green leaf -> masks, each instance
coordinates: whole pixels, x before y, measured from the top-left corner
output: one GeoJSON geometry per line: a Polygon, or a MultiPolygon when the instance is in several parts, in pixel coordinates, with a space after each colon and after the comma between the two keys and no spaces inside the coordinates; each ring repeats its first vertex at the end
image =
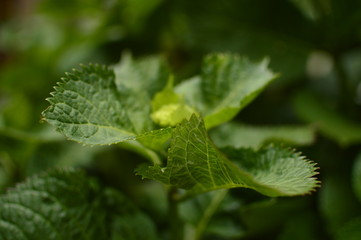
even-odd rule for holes
{"type": "Polygon", "coordinates": [[[25,239],[55,239],[59,240],[84,239],[107,239],[107,232],[104,223],[106,216],[106,212],[101,209],[99,190],[81,171],[65,170],[63,171],[54,171],[38,177],[33,177],[26,182],[7,192],[7,194],[0,197],[0,239],[16,239],[20,240],[25,239]]]}
{"type": "Polygon", "coordinates": [[[130,54],[126,52],[122,56],[122,60],[117,64],[113,66],[115,74],[116,79],[115,80],[117,86],[119,90],[126,89],[131,89],[136,92],[146,92],[150,99],[153,99],[154,94],[162,90],[166,84],[169,77],[170,73],[169,69],[164,62],[160,57],[152,56],[137,60],[134,60],[130,54]]]}
{"type": "MultiPolygon", "coordinates": [[[[55,127],[67,137],[78,142],[89,144],[109,144],[118,142],[129,139],[134,139],[135,134],[145,131],[150,130],[152,126],[144,118],[149,111],[146,107],[141,108],[129,89],[121,89],[124,91],[118,91],[114,81],[115,79],[114,72],[106,67],[97,65],[84,66],[79,70],[75,70],[71,73],[68,73],[66,78],[56,87],[52,97],[47,99],[52,105],[43,112],[44,119],[55,127]],[[132,99],[135,104],[130,104],[132,99]]],[[[136,96],[140,99],[140,96],[136,96]]]]}
{"type": "Polygon", "coordinates": [[[133,141],[130,148],[135,151],[150,158],[155,163],[160,164],[159,158],[153,150],[162,150],[170,136],[170,128],[164,131],[160,129],[154,131],[154,125],[151,118],[151,107],[150,102],[154,94],[164,87],[169,71],[158,58],[148,58],[134,62],[130,56],[125,55],[121,63],[115,66],[115,73],[110,69],[104,66],[94,65],[82,66],[80,70],[75,70],[71,73],[67,73],[67,77],[57,86],[48,101],[52,104],[43,113],[43,118],[55,127],[69,139],[85,144],[112,144],[132,140],[140,140],[137,142],[133,141]]]}
{"type": "Polygon", "coordinates": [[[315,164],[307,161],[299,154],[287,149],[269,146],[256,152],[249,149],[225,149],[229,159],[215,147],[207,135],[203,120],[199,117],[193,115],[191,119],[177,126],[173,132],[167,165],[165,168],[158,165],[147,167],[140,167],[137,173],[146,178],[154,179],[169,185],[190,190],[191,195],[218,189],[240,187],[250,188],[268,196],[290,196],[304,194],[308,193],[318,186],[318,181],[313,177],[316,173],[316,169],[315,164]],[[233,159],[235,162],[228,160],[233,159]]]}
{"type": "Polygon", "coordinates": [[[317,174],[316,170],[317,170],[316,164],[306,160],[304,157],[290,149],[277,146],[270,145],[255,151],[248,149],[236,149],[228,148],[223,150],[229,158],[233,160],[239,167],[252,176],[254,182],[252,188],[265,195],[272,196],[289,196],[300,195],[309,193],[319,186],[319,182],[313,176],[317,174]]]}
{"type": "Polygon", "coordinates": [[[48,240],[97,239],[158,239],[153,222],[144,214],[129,200],[119,193],[111,189],[107,189],[103,190],[96,182],[85,175],[83,171],[75,170],[56,170],[30,179],[26,182],[19,185],[14,189],[10,190],[7,194],[0,197],[0,240],[11,239],[27,240],[40,239],[48,240]]]}
{"type": "MultiPolygon", "coordinates": [[[[56,90],[48,100],[52,104],[43,113],[44,119],[48,122],[53,125],[68,138],[86,144],[112,144],[127,140],[135,140],[136,136],[153,130],[153,125],[150,117],[151,109],[149,103],[151,96],[152,89],[147,89],[149,92],[139,89],[137,84],[138,78],[144,75],[134,76],[130,70],[128,79],[132,84],[127,81],[122,82],[118,81],[116,86],[114,72],[106,67],[97,65],[90,65],[84,66],[79,70],[75,70],[71,73],[68,73],[66,78],[55,88],[56,90]]],[[[154,73],[149,75],[149,84],[154,83],[156,77],[154,73]]],[[[145,75],[147,70],[139,71],[145,75]]],[[[126,77],[124,72],[118,76],[126,77]]]]}
{"type": "Polygon", "coordinates": [[[361,142],[361,125],[348,119],[344,117],[339,113],[337,113],[330,108],[324,104],[316,97],[312,94],[304,92],[296,96],[294,103],[297,114],[305,121],[316,126],[321,133],[339,143],[339,144],[344,146],[356,144],[361,142]]]}
{"type": "Polygon", "coordinates": [[[157,111],[163,107],[170,104],[178,104],[182,103],[182,99],[181,98],[178,94],[174,92],[173,87],[174,78],[171,76],[168,80],[167,85],[160,91],[155,94],[153,99],[151,103],[153,112],[157,111]]]}
{"type": "Polygon", "coordinates": [[[241,124],[233,122],[229,122],[222,125],[216,128],[211,130],[210,135],[213,140],[218,147],[222,147],[231,146],[237,148],[242,147],[258,149],[264,144],[268,142],[275,141],[285,142],[294,145],[308,145],[313,143],[315,136],[313,127],[307,126],[256,126],[241,124]]]}
{"type": "Polygon", "coordinates": [[[159,239],[157,235],[155,225],[148,216],[140,211],[130,200],[126,198],[121,194],[114,190],[108,189],[105,193],[105,199],[108,200],[107,205],[108,209],[111,213],[111,222],[107,223],[110,227],[112,235],[112,240],[134,240],[145,239],[154,240],[159,239]]]}
{"type": "Polygon", "coordinates": [[[202,72],[200,77],[196,77],[184,82],[176,88],[177,93],[184,96],[187,104],[197,109],[205,118],[206,127],[210,128],[232,119],[236,114],[253,100],[277,75],[267,69],[268,60],[264,60],[259,63],[252,63],[247,59],[237,55],[225,54],[214,54],[206,56],[202,68],[202,72]]]}
{"type": "Polygon", "coordinates": [[[154,93],[160,90],[164,85],[169,74],[168,70],[165,66],[159,59],[154,57],[134,62],[130,55],[124,55],[121,63],[115,66],[115,73],[110,69],[104,66],[94,65],[82,66],[80,70],[75,70],[71,73],[67,73],[67,77],[56,87],[52,97],[47,100],[51,103],[51,106],[43,112],[44,119],[54,126],[68,138],[86,144],[110,144],[132,139],[137,135],[154,129],[150,118],[151,108],[149,103],[154,93]]]}

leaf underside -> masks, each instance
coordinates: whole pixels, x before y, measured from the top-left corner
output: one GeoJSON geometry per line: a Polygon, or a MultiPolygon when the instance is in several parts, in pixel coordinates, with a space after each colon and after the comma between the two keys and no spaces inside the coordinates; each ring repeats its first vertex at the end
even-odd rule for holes
{"type": "Polygon", "coordinates": [[[221,151],[216,148],[207,135],[206,129],[202,119],[193,115],[189,121],[185,121],[176,128],[173,132],[168,161],[166,167],[154,166],[146,167],[144,166],[138,169],[138,173],[144,177],[157,180],[169,185],[189,190],[192,193],[199,193],[224,188],[244,187],[253,189],[265,195],[272,196],[290,196],[304,194],[308,193],[318,186],[318,182],[313,176],[317,174],[315,164],[305,160],[300,154],[296,153],[291,150],[282,148],[278,146],[269,146],[256,151],[248,149],[236,149],[228,148],[221,151]]]}

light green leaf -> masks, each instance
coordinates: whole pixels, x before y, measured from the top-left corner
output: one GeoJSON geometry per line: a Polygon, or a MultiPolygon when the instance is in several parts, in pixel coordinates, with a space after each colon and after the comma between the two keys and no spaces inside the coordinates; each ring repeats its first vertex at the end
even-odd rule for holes
{"type": "Polygon", "coordinates": [[[233,160],[239,167],[252,176],[254,182],[251,188],[265,195],[272,196],[289,196],[300,195],[309,193],[319,186],[319,182],[316,178],[312,177],[317,174],[316,170],[317,170],[316,164],[306,160],[304,157],[290,149],[277,146],[273,146],[269,145],[256,151],[249,149],[231,149],[233,148],[222,149],[226,154],[228,158],[233,160]]]}
{"type": "Polygon", "coordinates": [[[107,239],[107,232],[104,223],[106,216],[106,212],[101,209],[99,193],[97,195],[98,188],[80,171],[55,171],[33,178],[11,190],[7,194],[0,197],[0,240],[11,239],[25,240],[36,239],[52,240],[93,239],[107,239]]]}
{"type": "Polygon", "coordinates": [[[174,78],[171,76],[168,80],[167,85],[160,91],[155,94],[153,99],[151,103],[153,112],[157,111],[163,107],[170,104],[178,104],[182,103],[182,99],[181,98],[178,94],[174,92],[173,87],[174,78]]]}
{"type": "Polygon", "coordinates": [[[184,104],[169,104],[164,106],[157,111],[152,114],[151,116],[155,123],[159,124],[161,126],[174,126],[181,122],[181,121],[185,119],[189,119],[193,113],[195,113],[194,109],[184,104]]]}
{"type": "Polygon", "coordinates": [[[308,193],[318,186],[318,181],[313,177],[316,173],[316,169],[315,164],[307,161],[299,154],[287,149],[269,146],[256,152],[249,149],[225,149],[229,159],[215,147],[207,135],[203,120],[199,117],[193,115],[191,119],[177,126],[173,132],[167,165],[166,167],[156,166],[144,167],[138,168],[138,173],[144,177],[156,180],[175,187],[187,189],[193,194],[224,188],[244,187],[253,189],[267,196],[290,196],[304,194],[308,193]],[[228,160],[233,159],[235,162],[228,160]]]}
{"type": "Polygon", "coordinates": [[[307,126],[256,126],[241,124],[233,122],[222,124],[222,125],[216,128],[211,130],[210,135],[214,142],[218,147],[222,147],[231,146],[237,148],[241,147],[258,149],[264,144],[268,142],[275,141],[285,142],[294,145],[307,145],[311,144],[314,140],[315,136],[313,127],[307,126]]]}
{"type": "Polygon", "coordinates": [[[361,142],[361,125],[348,119],[337,113],[327,106],[326,106],[318,99],[311,93],[303,92],[296,96],[294,103],[297,114],[304,120],[309,123],[314,125],[326,136],[332,139],[337,142],[341,145],[349,145],[356,144],[361,142]]]}
{"type": "Polygon", "coordinates": [[[173,78],[171,77],[168,82],[165,88],[161,92],[156,93],[152,101],[152,108],[153,112],[151,116],[154,122],[162,126],[174,126],[180,122],[185,119],[189,119],[194,112],[195,114],[195,110],[185,104],[183,99],[179,95],[174,92],[173,87],[173,78]]]}
{"type": "Polygon", "coordinates": [[[205,118],[206,127],[210,128],[232,119],[236,114],[253,100],[277,75],[267,69],[268,60],[264,60],[259,63],[252,63],[247,59],[237,55],[225,54],[213,54],[207,56],[204,61],[202,68],[202,72],[200,77],[195,77],[177,86],[176,92],[185,97],[186,103],[192,107],[196,108],[205,118]]]}

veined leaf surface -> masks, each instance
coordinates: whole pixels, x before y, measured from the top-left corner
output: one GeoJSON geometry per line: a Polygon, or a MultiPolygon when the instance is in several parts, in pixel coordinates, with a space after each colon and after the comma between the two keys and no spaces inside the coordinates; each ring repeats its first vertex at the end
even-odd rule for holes
{"type": "Polygon", "coordinates": [[[19,240],[32,240],[36,239],[47,240],[70,240],[85,239],[89,240],[108,239],[127,239],[131,240],[142,239],[158,239],[153,222],[134,205],[131,201],[115,190],[101,188],[94,180],[87,177],[82,170],[68,169],[70,170],[57,170],[34,177],[19,185],[0,198],[0,240],[14,239],[19,240]]]}
{"type": "Polygon", "coordinates": [[[236,114],[253,100],[277,75],[273,73],[267,68],[268,62],[266,59],[259,63],[252,63],[246,58],[230,54],[212,54],[205,57],[203,65],[201,75],[188,80],[177,86],[176,91],[185,97],[186,103],[200,111],[205,118],[205,123],[207,128],[213,127],[232,119],[236,114]]]}
{"type": "Polygon", "coordinates": [[[168,68],[164,62],[160,57],[152,56],[137,60],[134,60],[131,55],[126,53],[127,54],[123,54],[122,59],[119,63],[113,66],[115,75],[115,82],[119,90],[120,89],[131,89],[136,92],[146,92],[149,97],[153,97],[153,95],[162,90],[167,82],[170,72],[168,68]]]}
{"type": "MultiPolygon", "coordinates": [[[[153,94],[157,89],[150,88],[140,89],[139,85],[141,80],[151,85],[161,85],[166,83],[166,79],[162,78],[164,69],[159,66],[160,62],[152,62],[152,68],[142,68],[136,73],[131,61],[126,59],[123,68],[117,67],[123,70],[117,73],[118,78],[116,80],[114,71],[104,66],[94,65],[82,66],[80,70],[75,70],[67,75],[58,85],[52,95],[48,100],[51,104],[43,113],[44,119],[48,122],[53,125],[68,138],[86,144],[111,144],[121,142],[127,140],[134,140],[137,136],[155,129],[153,123],[150,117],[151,111],[150,102],[153,94]],[[157,68],[161,73],[158,74],[153,68],[157,68]],[[129,72],[125,72],[128,68],[129,72]]],[[[142,66],[146,64],[137,64],[142,66]]]]}
{"type": "MultiPolygon", "coordinates": [[[[130,105],[128,98],[133,98],[129,90],[122,93],[118,91],[115,85],[115,77],[113,71],[104,66],[84,66],[79,70],[74,70],[73,73],[69,73],[55,89],[56,90],[48,100],[52,105],[43,112],[44,119],[54,126],[67,137],[78,142],[89,144],[108,144],[118,142],[127,139],[132,139],[138,132],[150,130],[149,120],[143,119],[135,121],[132,117],[132,113],[139,115],[139,108],[136,101],[135,105],[130,105]]],[[[150,110],[143,108],[146,113],[150,110]]],[[[141,114],[145,117],[147,114],[141,114]]]]}
{"type": "Polygon", "coordinates": [[[240,187],[251,188],[265,195],[272,196],[290,196],[304,194],[308,193],[318,186],[318,182],[313,176],[317,174],[315,164],[305,160],[300,154],[296,153],[291,150],[282,148],[278,146],[275,147],[271,146],[255,151],[248,149],[224,149],[224,154],[216,148],[207,135],[203,120],[199,117],[193,115],[191,119],[177,126],[173,132],[167,165],[166,167],[156,166],[144,167],[138,168],[138,173],[144,177],[160,181],[166,184],[181,188],[187,189],[192,193],[198,193],[205,192],[217,189],[240,187]]]}
{"type": "Polygon", "coordinates": [[[81,171],[68,170],[56,171],[37,177],[30,179],[25,183],[19,185],[14,189],[9,191],[7,194],[0,197],[0,240],[11,239],[23,240],[42,239],[46,240],[105,239],[108,237],[106,227],[103,223],[106,218],[106,212],[102,210],[98,190],[81,171]]]}

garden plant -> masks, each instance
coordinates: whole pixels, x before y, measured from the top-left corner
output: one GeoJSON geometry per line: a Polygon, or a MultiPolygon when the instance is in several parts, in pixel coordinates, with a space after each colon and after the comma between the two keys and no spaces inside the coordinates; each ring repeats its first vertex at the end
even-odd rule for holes
{"type": "Polygon", "coordinates": [[[0,240],[143,239],[197,240],[204,239],[273,239],[277,240],[318,239],[352,240],[361,238],[361,126],[359,122],[361,117],[361,70],[360,3],[353,1],[328,0],[322,1],[230,1],[224,4],[215,1],[111,0],[78,0],[50,1],[42,0],[16,5],[5,0],[0,16],[0,240]]]}

